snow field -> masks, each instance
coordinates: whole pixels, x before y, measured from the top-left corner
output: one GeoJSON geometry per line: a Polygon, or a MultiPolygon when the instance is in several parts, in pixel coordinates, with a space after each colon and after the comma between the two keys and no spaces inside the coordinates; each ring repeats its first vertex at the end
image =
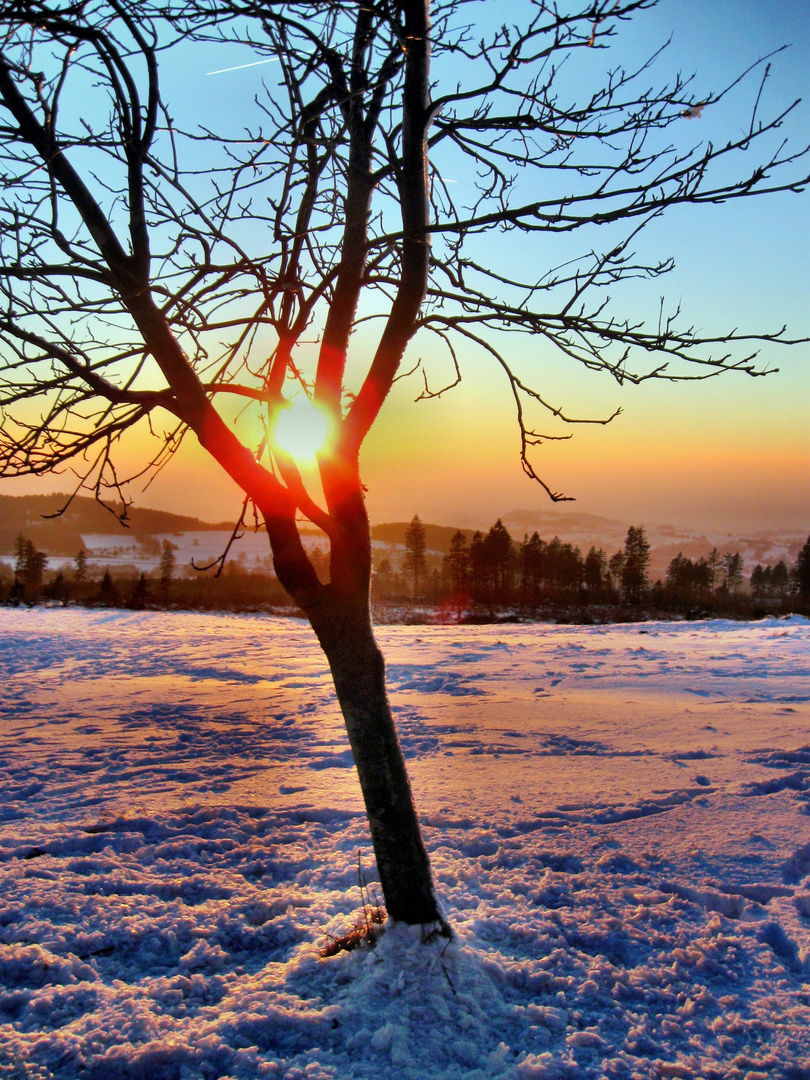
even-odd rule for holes
{"type": "Polygon", "coordinates": [[[324,659],[306,625],[290,618],[40,609],[0,611],[0,1077],[24,1080],[206,1080],[217,1077],[305,1080],[523,1080],[527,1078],[795,1080],[810,1077],[810,629],[807,619],[609,626],[384,627],[380,631],[394,708],[437,881],[458,937],[421,944],[419,930],[395,925],[369,950],[320,959],[324,941],[351,928],[359,907],[358,862],[373,883],[374,867],[356,779],[324,659]]]}

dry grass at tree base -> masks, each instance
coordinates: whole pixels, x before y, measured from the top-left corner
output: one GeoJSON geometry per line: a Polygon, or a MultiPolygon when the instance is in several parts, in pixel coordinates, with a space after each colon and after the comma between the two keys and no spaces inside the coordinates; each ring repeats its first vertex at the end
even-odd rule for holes
{"type": "Polygon", "coordinates": [[[358,885],[361,896],[361,914],[357,917],[353,927],[348,933],[335,938],[326,931],[327,943],[318,951],[321,958],[328,958],[345,951],[352,951],[362,946],[373,948],[378,937],[382,933],[387,914],[375,891],[373,901],[361,863],[361,854],[358,850],[358,885]]]}

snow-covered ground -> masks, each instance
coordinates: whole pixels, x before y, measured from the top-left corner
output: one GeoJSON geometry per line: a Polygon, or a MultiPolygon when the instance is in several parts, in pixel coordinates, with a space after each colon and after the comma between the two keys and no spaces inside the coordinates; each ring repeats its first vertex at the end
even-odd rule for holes
{"type": "Polygon", "coordinates": [[[304,623],[263,617],[68,610],[0,610],[0,1077],[24,1080],[187,1080],[218,1077],[311,1080],[554,1078],[801,1080],[810,1074],[810,622],[801,619],[604,626],[385,627],[378,633],[388,661],[393,701],[435,874],[458,938],[421,945],[418,932],[396,926],[370,949],[320,959],[319,948],[351,926],[359,908],[358,859],[372,881],[373,865],[360,796],[323,657],[304,623]]]}

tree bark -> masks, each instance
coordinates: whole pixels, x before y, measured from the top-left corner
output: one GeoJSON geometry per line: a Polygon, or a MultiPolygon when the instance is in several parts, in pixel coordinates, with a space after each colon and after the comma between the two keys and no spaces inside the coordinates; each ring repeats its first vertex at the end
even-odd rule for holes
{"type": "Polygon", "coordinates": [[[367,594],[348,599],[330,596],[309,617],[329,663],[354,758],[367,813],[379,876],[388,915],[410,924],[439,924],[445,933],[449,929],[435,893],[428,856],[422,840],[405,765],[386,692],[384,658],[374,638],[367,594]]]}
{"type": "Polygon", "coordinates": [[[321,584],[306,554],[293,515],[273,516],[271,507],[262,508],[277,577],[308,618],[329,663],[361,787],[386,908],[391,918],[411,924],[438,926],[445,934],[450,932],[434,888],[428,856],[422,840],[405,765],[386,692],[384,659],[373,635],[370,606],[372,558],[371,533],[357,461],[334,454],[320,463],[325,487],[330,492],[330,583],[321,584]]]}

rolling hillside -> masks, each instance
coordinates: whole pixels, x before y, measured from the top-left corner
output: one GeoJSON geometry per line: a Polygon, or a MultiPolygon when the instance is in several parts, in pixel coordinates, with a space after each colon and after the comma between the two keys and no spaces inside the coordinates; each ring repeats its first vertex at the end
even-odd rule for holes
{"type": "MultiPolygon", "coordinates": [[[[792,565],[810,530],[810,519],[804,531],[766,530],[753,534],[737,536],[719,531],[630,522],[595,515],[536,510],[516,510],[503,515],[502,520],[516,544],[535,531],[547,542],[555,536],[578,547],[584,556],[591,546],[602,547],[608,556],[623,547],[628,524],[643,524],[651,546],[650,580],[665,576],[669,562],[680,553],[695,560],[717,547],[721,554],[738,551],[744,559],[746,577],[757,563],[772,564],[782,559],[792,565]]],[[[233,530],[233,521],[207,522],[191,517],[147,508],[129,507],[127,525],[122,525],[113,512],[89,497],[76,497],[64,514],[60,514],[67,496],[57,493],[45,496],[0,496],[0,555],[11,555],[16,537],[21,533],[49,555],[73,557],[82,545],[82,535],[110,535],[112,547],[116,542],[138,540],[147,536],[233,530]]],[[[377,547],[388,546],[393,556],[403,548],[408,521],[373,524],[371,536],[377,547]]],[[[424,522],[427,550],[440,556],[447,553],[456,527],[424,522]]],[[[462,528],[469,544],[475,530],[462,528]]]]}
{"type": "Polygon", "coordinates": [[[76,497],[65,512],[60,514],[68,497],[63,494],[55,493],[50,495],[12,496],[0,495],[0,554],[11,554],[15,538],[22,533],[40,549],[52,555],[74,555],[82,545],[81,535],[104,533],[126,537],[145,537],[153,534],[233,528],[233,522],[211,524],[186,516],[147,508],[129,507],[126,526],[121,523],[113,512],[89,497],[76,497]]]}

